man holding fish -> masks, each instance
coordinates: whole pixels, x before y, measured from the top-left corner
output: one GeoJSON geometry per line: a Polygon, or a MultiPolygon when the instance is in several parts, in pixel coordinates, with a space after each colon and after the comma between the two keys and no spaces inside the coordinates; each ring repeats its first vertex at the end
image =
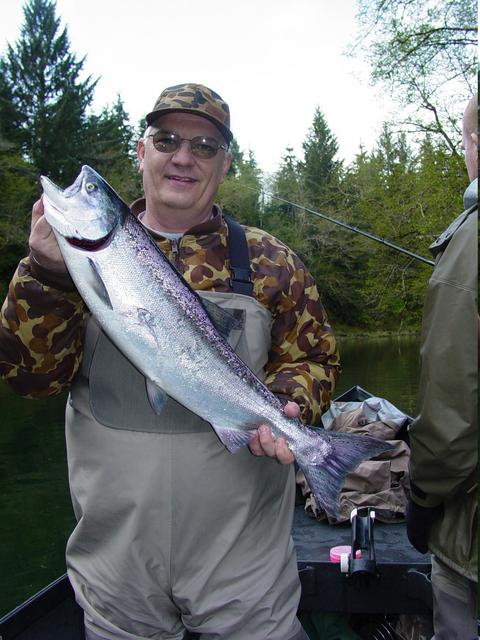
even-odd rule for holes
{"type": "Polygon", "coordinates": [[[163,90],[146,119],[148,128],[138,145],[139,166],[143,176],[145,198],[135,202],[130,211],[96,172],[85,166],[74,184],[63,191],[42,177],[45,196],[33,206],[29,256],[20,263],[3,306],[0,331],[0,373],[17,393],[33,398],[50,396],[70,387],[66,413],[66,431],[70,484],[77,525],[67,544],[67,572],[85,616],[87,640],[182,639],[193,633],[204,639],[299,640],[306,637],[296,617],[300,588],[291,531],[294,493],[293,459],[304,469],[319,497],[333,509],[344,474],[362,459],[380,453],[386,446],[369,439],[333,438],[303,426],[297,416],[314,425],[329,404],[339,369],[337,347],[312,277],[295,254],[274,237],[258,229],[245,227],[251,281],[241,294],[235,291],[230,249],[230,229],[214,199],[232,161],[228,148],[231,138],[229,108],[218,94],[199,84],[183,84],[163,90]]]}

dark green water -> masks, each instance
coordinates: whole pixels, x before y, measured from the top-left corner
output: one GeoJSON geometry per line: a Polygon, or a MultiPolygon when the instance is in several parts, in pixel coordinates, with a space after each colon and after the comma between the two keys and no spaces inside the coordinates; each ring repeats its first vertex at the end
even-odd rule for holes
{"type": "Polygon", "coordinates": [[[339,339],[340,352],[343,369],[336,391],[337,395],[357,384],[373,394],[387,399],[409,415],[414,415],[416,408],[416,398],[420,369],[419,355],[420,339],[414,336],[401,336],[377,339],[357,339],[353,340],[339,339]]]}
{"type": "Polygon", "coordinates": [[[63,422],[65,396],[42,401],[28,401],[13,395],[2,381],[0,387],[0,544],[0,615],[23,601],[65,571],[64,550],[67,536],[73,525],[73,519],[68,488],[63,422]]]}
{"type": "MultiPolygon", "coordinates": [[[[65,571],[64,552],[66,540],[74,524],[68,488],[63,422],[65,396],[41,401],[28,401],[15,396],[0,382],[0,497],[0,616],[12,609],[65,571]]],[[[411,415],[415,412],[415,400],[418,378],[418,339],[401,337],[388,339],[340,341],[341,352],[344,370],[337,389],[338,394],[357,384],[375,394],[386,398],[411,415]]]]}

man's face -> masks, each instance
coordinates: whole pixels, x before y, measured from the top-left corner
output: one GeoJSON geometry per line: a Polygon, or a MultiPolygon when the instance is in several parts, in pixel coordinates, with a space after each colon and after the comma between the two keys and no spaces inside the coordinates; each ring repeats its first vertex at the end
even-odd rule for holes
{"type": "MultiPolygon", "coordinates": [[[[155,229],[155,222],[159,223],[162,230],[183,231],[194,225],[209,219],[217,189],[228,171],[231,161],[231,155],[221,148],[213,158],[203,159],[193,156],[188,142],[183,142],[180,148],[174,153],[157,152],[150,137],[138,142],[138,156],[140,169],[143,173],[143,181],[147,207],[144,222],[155,229]]],[[[205,118],[189,113],[166,113],[158,118],[153,128],[152,133],[158,128],[178,133],[182,139],[191,139],[198,136],[207,136],[214,139],[220,144],[225,145],[225,141],[216,126],[205,118]]]]}

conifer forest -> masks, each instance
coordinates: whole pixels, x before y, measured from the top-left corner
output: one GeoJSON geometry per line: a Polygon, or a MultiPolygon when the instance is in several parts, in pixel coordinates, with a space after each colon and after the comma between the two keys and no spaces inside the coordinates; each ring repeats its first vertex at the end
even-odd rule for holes
{"type": "MultiPolygon", "coordinates": [[[[460,146],[462,110],[477,85],[477,5],[471,0],[439,0],[434,4],[416,0],[358,0],[358,41],[352,44],[351,55],[367,51],[372,82],[395,94],[401,116],[395,123],[386,121],[373,149],[360,149],[350,164],[338,159],[337,134],[331,130],[319,103],[304,137],[302,157],[296,157],[292,148],[286,148],[274,174],[263,174],[251,149],[241,149],[235,138],[232,143],[233,165],[217,196],[219,204],[243,223],[264,228],[294,249],[315,277],[333,325],[348,328],[389,331],[419,330],[426,287],[432,266],[314,215],[315,211],[389,241],[428,259],[428,246],[463,209],[462,198],[468,179],[460,146]]],[[[92,166],[113,186],[128,204],[143,193],[136,158],[136,144],[143,131],[143,122],[131,122],[120,95],[96,114],[91,108],[97,80],[84,74],[85,52],[72,52],[67,25],[63,28],[54,0],[29,0],[25,3],[22,29],[0,59],[0,291],[2,300],[19,259],[26,255],[32,204],[40,195],[39,174],[45,174],[63,187],[71,183],[84,163],[92,166]]],[[[355,120],[355,103],[353,99],[351,117],[355,120]]]]}

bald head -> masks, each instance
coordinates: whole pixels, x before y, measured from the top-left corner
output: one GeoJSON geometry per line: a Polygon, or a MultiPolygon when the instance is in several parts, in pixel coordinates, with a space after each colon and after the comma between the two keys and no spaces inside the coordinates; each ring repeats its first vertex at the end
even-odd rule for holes
{"type": "Polygon", "coordinates": [[[462,145],[465,152],[465,161],[469,177],[472,182],[478,175],[478,94],[474,94],[468,103],[464,113],[462,124],[462,145]]]}

